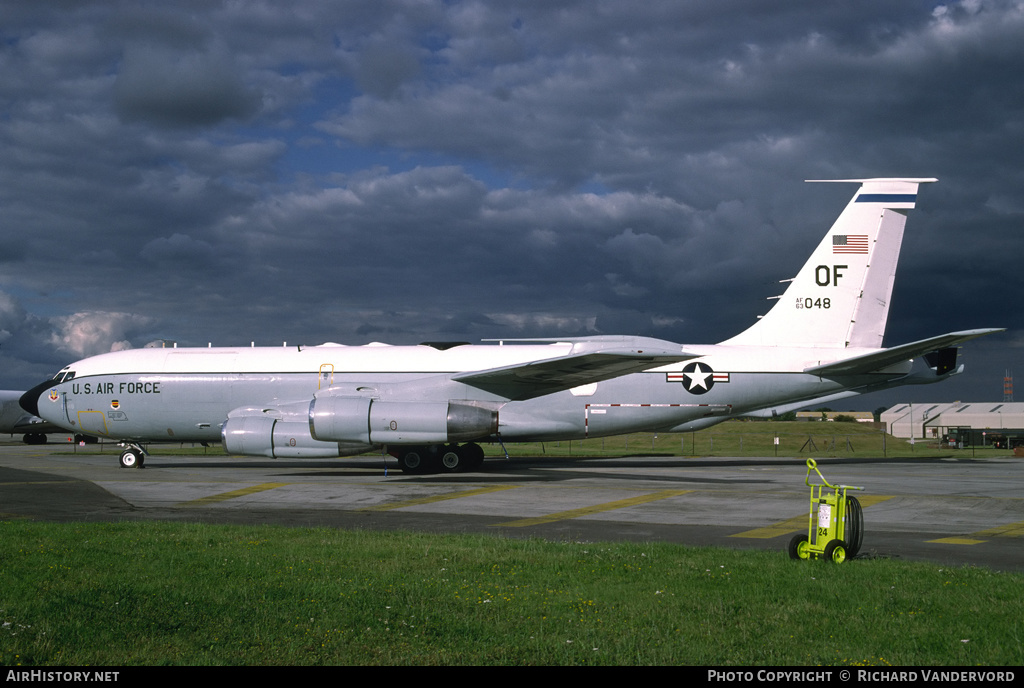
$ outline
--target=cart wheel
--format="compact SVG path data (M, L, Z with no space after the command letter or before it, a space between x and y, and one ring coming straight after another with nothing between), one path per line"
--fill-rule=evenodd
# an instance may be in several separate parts
M809 559L809 542L807 534L796 534L791 540L788 547L789 555L791 559Z
M837 564L842 563L847 559L847 546L845 542L837 539L829 542L824 549L823 555L825 559Z

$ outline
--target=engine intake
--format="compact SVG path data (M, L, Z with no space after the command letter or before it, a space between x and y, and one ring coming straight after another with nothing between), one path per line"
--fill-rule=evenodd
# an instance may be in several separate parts
M240 416L230 418L222 427L222 440L225 450L230 454L253 456L265 456L273 458L329 458L355 455L374 448L369 443L355 442L319 441L310 436L308 424L304 422L282 420L267 416Z
M381 401L364 398L327 396L314 398L309 407L309 434L316 440L336 442L366 442L374 444L426 444L467 441L486 437L496 433L498 426L498 414L496 410L457 402L411 402Z

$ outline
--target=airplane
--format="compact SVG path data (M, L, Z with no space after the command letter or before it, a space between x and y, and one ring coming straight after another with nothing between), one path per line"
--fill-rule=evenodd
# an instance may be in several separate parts
M146 454L143 444L158 442L221 442L230 455L282 458L351 456L376 449L396 457L402 470L411 474L479 469L484 458L480 442L572 440L637 432L692 432L737 416L760 415L898 386L941 381L964 371L957 363L958 344L1002 330L995 328L954 332L885 349L882 343L907 212L915 207L919 185L938 180L911 178L845 179L861 186L775 305L748 329L715 345L685 345L636 335L425 343L413 346L323 344L316 346L134 349L103 354L73 363L22 396L23 409L72 432L121 441L120 466L142 468Z
M24 391L0 390L0 434L23 434L23 441L27 444L44 444L47 440L46 433L64 432L63 428L51 424L38 417L28 413L20 406L19 400L24 395Z

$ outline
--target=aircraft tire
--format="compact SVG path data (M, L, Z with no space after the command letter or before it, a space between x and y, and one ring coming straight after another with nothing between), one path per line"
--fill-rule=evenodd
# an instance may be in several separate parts
M469 443L460 447L460 451L465 455L465 471L474 471L478 470L482 467L484 460L484 452L480 445L473 443Z
M119 463L122 468L143 468L144 462L144 454L139 450L132 448L127 448L120 456Z
M425 463L422 450L417 447L413 447L403 450L399 457L399 463L403 472L414 474L421 473Z
M466 457L465 453L461 447L450 446L442 449L440 456L440 466L442 471L451 473L464 471L467 463Z
M790 541L788 548L788 552L791 559L809 559L809 543L807 534L796 534Z
M398 458L400 467L403 472L416 475L433 473L438 472L441 465L440 461L441 455L435 450L436 446L411 446L403 449Z

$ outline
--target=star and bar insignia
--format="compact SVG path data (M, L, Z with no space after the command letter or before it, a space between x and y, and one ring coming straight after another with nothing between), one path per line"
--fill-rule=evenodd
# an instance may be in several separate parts
M709 365L699 362L692 362L685 365L681 372L671 373L666 373L666 382L680 382L687 391L693 394L704 394L711 390L715 383L728 383L730 379L730 373L716 373Z

